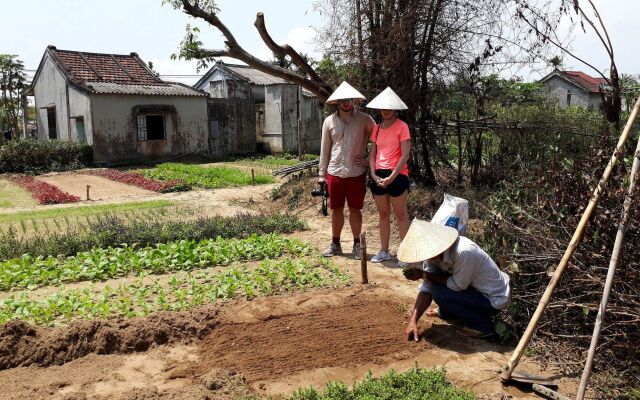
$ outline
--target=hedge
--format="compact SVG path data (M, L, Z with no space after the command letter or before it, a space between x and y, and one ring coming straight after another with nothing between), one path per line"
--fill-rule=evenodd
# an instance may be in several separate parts
M77 169L82 168L91 164L93 159L93 150L92 146L81 143L66 141L46 141L40 142L32 140L11 140L0 146L0 173L40 173L52 171L60 171Z

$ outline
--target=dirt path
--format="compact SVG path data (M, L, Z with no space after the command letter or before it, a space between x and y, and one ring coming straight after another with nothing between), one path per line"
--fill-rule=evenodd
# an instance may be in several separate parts
M86 186L90 184L90 199L94 201L111 201L115 200L122 201L143 199L158 196L158 193L148 190L114 181L96 176L73 172L65 172L61 173L52 173L39 176L35 179L48 183L57 187L64 192L80 197L81 200L86 200Z

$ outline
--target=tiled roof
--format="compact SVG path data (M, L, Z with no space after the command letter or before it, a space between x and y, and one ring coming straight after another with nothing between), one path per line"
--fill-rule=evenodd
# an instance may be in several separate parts
M283 79L263 72L251 67L247 66L232 64L223 64L224 67L229 69L232 72L246 79L252 83L256 85L267 85L288 84L292 83Z
M95 82L89 81L85 83L94 93L105 94L120 94L143 95L181 96L207 96L207 94L187 86L179 83L167 82L160 84L146 85L148 84L133 84L109 82Z
M107 54L82 52L65 50L59 50L54 47L48 47L51 52L63 66L71 78L81 83L89 81L115 82L118 83L131 83L154 84L163 82L158 78L149 70L135 53L128 55Z
M599 92L601 86L609 84L604 78L595 78L590 76L585 73L578 71L560 71L570 79L576 82L587 89L592 92Z
M207 96L207 94L180 83L163 81L152 71L145 64L136 53L125 55L83 52L58 49L49 45L42 60L30 87L25 93L32 95L35 82L38 78L47 54L77 88L93 93L112 94L177 96Z

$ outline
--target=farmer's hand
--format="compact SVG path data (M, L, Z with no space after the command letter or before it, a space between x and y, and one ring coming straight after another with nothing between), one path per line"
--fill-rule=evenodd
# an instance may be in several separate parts
M317 182L319 184L321 184L326 182L326 178L323 176L319 176Z
M369 162L368 158L364 157L361 155L357 155L354 160L356 165L361 167L365 167L369 166Z
M409 341L412 337L415 342L419 342L419 337L417 324L413 321L409 321L407 328L405 330L405 340Z

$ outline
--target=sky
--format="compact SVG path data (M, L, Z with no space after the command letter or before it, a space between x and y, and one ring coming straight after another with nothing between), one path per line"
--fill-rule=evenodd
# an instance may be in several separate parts
M0 0L0 12L3 22L3 32L0 36L0 53L17 54L29 70L36 70L47 45L53 45L60 49L117 54L138 53L142 60L152 62L155 70L164 75L197 75L196 63L182 60L171 60L171 54L177 52L185 31L185 25L189 23L201 29L200 39L206 48L224 48L223 35L205 22L194 19L168 5L163 5L160 0ZM272 59L271 54L253 25L257 12L264 12L267 29L277 43L288 43L301 52L316 54L314 44L315 32L312 26L320 26L321 18L313 9L312 2L304 0L218 0L220 18L246 50L263 59ZM197 78L180 78L172 76L164 79L194 84Z
M0 0L0 12L3 22L3 31L0 35L0 53L17 54L28 70L36 70L47 45L54 45L61 49L119 54L138 53L143 60L152 62L155 69L167 80L194 83L198 77L178 77L174 75L198 75L195 62L173 61L169 56L177 51L187 22L202 29L200 37L206 48L224 48L222 35L204 22L193 19L158 0ZM263 59L271 59L271 54L260 38L253 24L257 12L263 12L268 30L276 42L290 44L300 52L306 52L316 59L321 57L314 42L316 34L314 28L322 27L323 19L313 8L313 0L218 0L220 18L246 50ZM613 43L619 72L640 75L640 59L637 42L640 35L640 23L636 20L640 12L640 0L594 0L608 28ZM602 71L609 68L607 55L596 37L589 32L585 34L577 29L570 33L563 25L561 35L572 37L570 47L581 57L590 61ZM565 55L563 64L566 69L582 70L590 74L595 73ZM525 80L540 79L542 72L529 72L525 69L518 72Z

